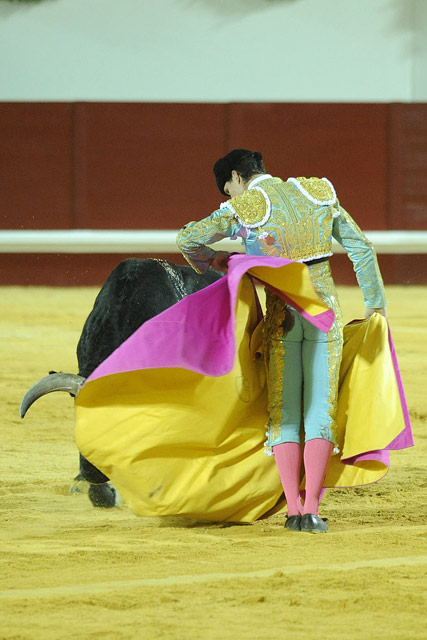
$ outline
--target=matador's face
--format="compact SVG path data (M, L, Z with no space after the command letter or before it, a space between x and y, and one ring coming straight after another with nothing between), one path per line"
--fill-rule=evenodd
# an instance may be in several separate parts
M244 194L245 189L245 185L240 175L233 169L231 179L225 183L224 188L225 193L231 197L233 197Z

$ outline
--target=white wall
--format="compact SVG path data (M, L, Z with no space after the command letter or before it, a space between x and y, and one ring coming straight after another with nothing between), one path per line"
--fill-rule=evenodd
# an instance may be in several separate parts
M413 82L414 93L413 96L414 101L427 101L427 4L426 0L414 0L414 23L415 27L414 50L414 59Z
M425 36L420 25L414 28L415 4L425 20L425 0L46 0L34 5L11 3L0 0L0 100L61 101L97 100L138 101L408 101L427 98ZM418 36L418 47L424 50L415 60L414 41Z

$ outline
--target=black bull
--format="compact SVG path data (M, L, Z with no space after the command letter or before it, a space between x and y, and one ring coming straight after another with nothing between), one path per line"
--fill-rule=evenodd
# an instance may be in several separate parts
M95 300L94 306L85 323L77 347L77 355L79 371L78 375L54 372L36 383L26 394L21 405L21 417L25 416L26 412L33 402L46 393L61 390L75 395L86 378L121 344L145 322L174 304L186 296L212 284L223 275L210 269L206 274L197 274L190 266L180 266L164 260L131 258L123 261L113 270L105 282ZM105 475L80 454L80 472L77 478L90 482L89 493L90 499L95 506L111 507L116 503L116 494Z

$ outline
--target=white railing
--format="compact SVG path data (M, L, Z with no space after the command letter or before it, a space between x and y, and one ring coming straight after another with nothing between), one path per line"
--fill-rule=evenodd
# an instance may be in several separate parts
M75 253L79 254L100 253L121 253L144 254L179 253L176 243L177 230L77 230L0 230L0 253ZM366 234L378 253L387 254L427 254L427 231L367 231ZM244 251L240 242L226 239L214 245L219 249L231 251ZM338 253L344 253L344 249L334 241L333 252Z

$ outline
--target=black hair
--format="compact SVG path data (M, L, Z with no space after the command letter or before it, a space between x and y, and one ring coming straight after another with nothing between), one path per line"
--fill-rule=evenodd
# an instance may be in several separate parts
M245 181L249 180L254 174L263 174L265 171L261 153L243 149L235 149L219 160L214 164L213 171L219 191L223 194L227 195L224 190L225 183L232 179L232 171L235 170L242 178Z

